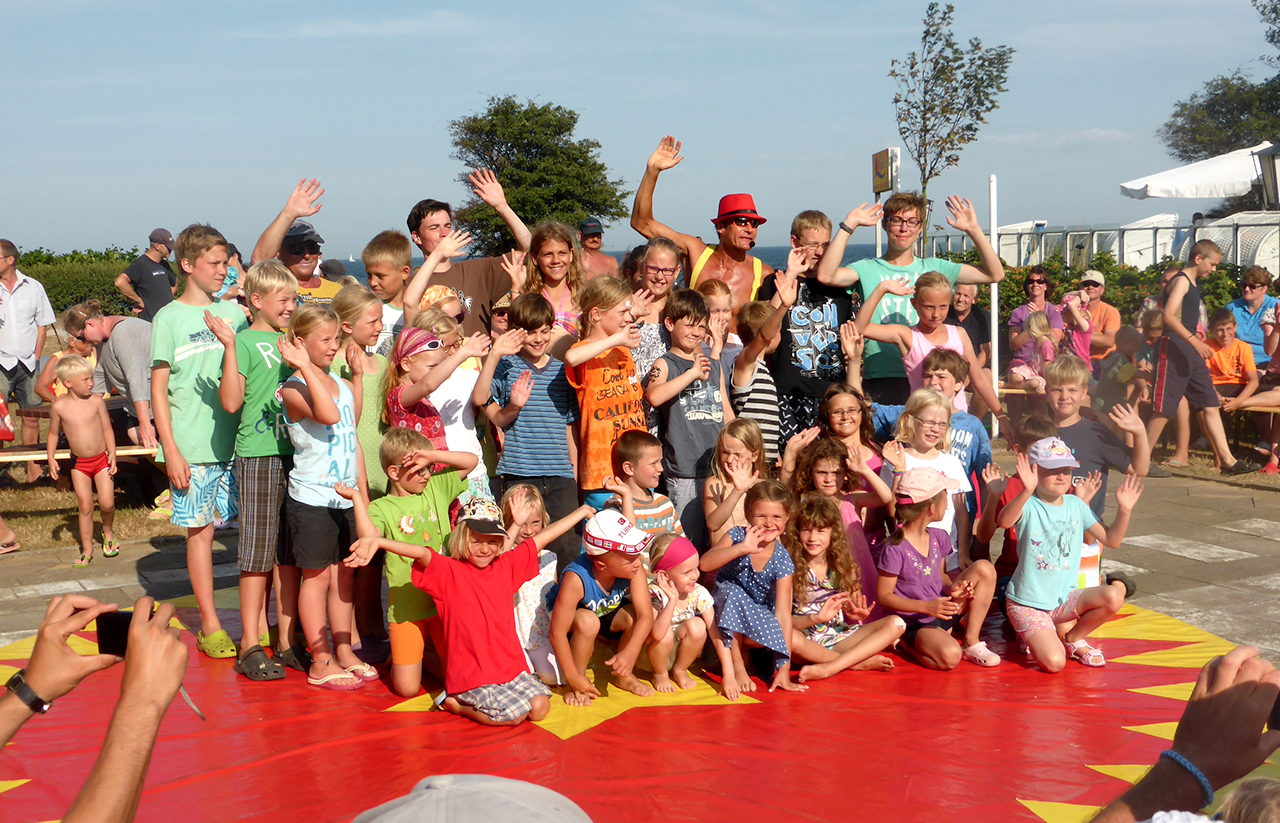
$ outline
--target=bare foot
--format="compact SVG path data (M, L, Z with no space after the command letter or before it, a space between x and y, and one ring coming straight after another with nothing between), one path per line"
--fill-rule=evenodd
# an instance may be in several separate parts
M673 670L671 674L677 684L682 690L686 690L695 688L696 682L689 674L687 670Z
M565 705L576 707L587 707L591 705L593 699L590 695L570 690L566 692L563 698Z
M672 693L676 691L675 687L672 683L668 673L664 672L659 673L655 672L653 679L653 687L656 691L666 693Z
M441 704L441 708L452 713L459 714L461 713L461 705L453 696L448 696Z
M652 688L638 679L633 675L617 678L617 685L621 688L634 694L640 697L646 697L650 696L654 693Z
M829 678L830 675L823 666L816 664L802 666L798 674L798 681L802 683Z
M754 682L745 670L746 669L735 668L734 678L737 682L741 692L748 692L755 691L757 687Z
M894 666L893 660L887 656L882 654L876 654L864 661L850 668L855 671L889 671L893 670Z

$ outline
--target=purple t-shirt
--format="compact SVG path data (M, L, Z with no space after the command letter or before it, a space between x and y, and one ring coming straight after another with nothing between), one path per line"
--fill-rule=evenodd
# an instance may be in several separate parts
M899 543L886 545L881 554L878 569L882 574L897 577L894 593L900 597L913 600L928 601L942 597L944 588L943 573L946 557L952 553L952 545L947 531L931 527L927 529L929 539L929 553L927 559L905 538ZM936 618L922 613L900 613L901 617L910 625L930 623Z
M1008 321L1008 328L1013 331L1021 331L1029 315L1035 311L1029 304L1024 304L1013 310ZM1045 312L1048 317L1051 330L1065 330L1065 325L1058 307L1052 304L1046 303ZM1014 359L1031 360L1036 352L1036 343L1029 338L1019 350L1012 355Z

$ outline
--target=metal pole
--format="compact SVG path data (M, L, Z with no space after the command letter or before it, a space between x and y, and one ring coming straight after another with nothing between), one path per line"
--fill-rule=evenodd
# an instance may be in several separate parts
M879 258L882 254L882 232L881 221L877 221L875 225L875 235L876 257ZM875 203L879 205L881 196L878 192L875 195Z
M998 319L999 306L998 299L998 284L992 283L990 287L990 315L991 359L990 364L994 392L999 398L998 358L999 354ZM990 202L989 225L990 241L998 256L999 242L997 226L997 178L994 174L989 177L989 196ZM999 434L998 415L1001 409L992 409L992 436L996 438Z

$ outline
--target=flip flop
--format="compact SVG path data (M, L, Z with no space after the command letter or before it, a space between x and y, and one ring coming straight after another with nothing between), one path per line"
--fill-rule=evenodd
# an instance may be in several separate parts
M79 567L81 568L89 566L93 558L93 555L85 555L81 554L73 563L73 567Z
M374 682L380 680L378 672L371 666L365 663L361 663L350 667L344 667L346 672L355 676L365 682Z
M114 558L120 553L120 545L118 540L114 538L103 543L103 556L109 558Z
M21 548L21 544L16 539L8 543L0 545L0 555L3 555L18 552Z
M225 630L218 630L207 637L201 632L197 632L197 647L205 656L215 659L224 659L236 657L236 648L234 642Z
M307 677L307 684L329 690L345 692L358 690L364 687L365 681L359 677L338 667L335 662L330 661L338 671L320 678ZM354 677L355 683L338 683L339 680L348 680Z
M251 648L235 661L234 671L252 681L261 682L279 680L285 677L284 667L267 656L263 647L259 645Z
M1171 468L1186 469L1187 465L1181 462L1172 460L1164 460L1159 463L1160 466Z

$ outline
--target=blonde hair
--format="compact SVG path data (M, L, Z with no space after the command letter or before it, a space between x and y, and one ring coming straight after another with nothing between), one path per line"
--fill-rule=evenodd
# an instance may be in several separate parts
M63 323L64 328L69 334L76 335L81 334L87 321L96 319L100 319L104 317L101 304L97 299L91 299L72 306L67 311Z
M415 318L412 327L431 332L437 339L443 340L446 335L459 331L459 326L455 320L437 309L423 309ZM382 424L389 425L391 421L387 401L392 391L404 384L407 372L395 357L390 357L384 370L381 388L382 408Z
M1280 780L1269 778L1251 778L1240 783L1234 791L1227 796L1220 807L1217 819L1230 823L1280 823Z
M343 287L334 297L331 305L340 318L341 323L352 326L358 323L370 306L376 305L381 307L382 302L372 290L361 285ZM340 329L342 342L346 341L350 335Z
M738 334L745 346L751 344L775 310L769 302L756 300L745 303L739 308L736 317Z
M922 273L914 284L915 294L919 295L922 290L938 290L945 291L949 294L953 293L954 289L951 283L946 276L936 271L930 271Z
M500 503L504 525L510 527L514 521L513 501L517 490L523 490L527 502L533 509L534 515L540 517L544 528L549 524L549 514L546 508L544 498L536 487L527 483L518 483L508 487L504 493Z
M297 278L277 258L266 261L251 265L246 272L242 288L246 296L257 294L264 297L280 292L297 293Z
M667 532L656 536L651 539L648 545L647 554L647 565L650 570L655 569L671 544L671 543L680 536L672 532Z
M858 568L852 561L840 508L834 499L826 497L817 491L809 491L802 495L787 524L783 539L784 546L792 558L795 569L793 577L793 606L805 606L808 600L809 559L800 542L799 531L805 527L830 530L830 539L825 555L828 574L834 577L839 590L851 594L862 590Z
M464 522L458 522L449 536L448 546L450 557L459 560L465 560L469 558L471 544L474 539L494 538L503 539L497 535L478 535Z
M307 303L298 307L291 315L288 330L288 334L290 338L304 339L317 330L330 325L337 327L340 331L340 317L330 305L314 303Z
M1090 367L1080 357L1070 354L1063 354L1044 366L1043 375L1048 386L1073 386L1088 387L1092 374Z
M94 367L83 356L73 355L64 355L59 358L56 365L55 374L57 378L65 382L87 373L92 374Z
M386 263L397 269L402 269L411 266L411 254L412 248L409 238L401 232L394 230L386 230L375 235L363 249L361 260L365 268L381 263Z
M732 291L728 285L722 280L716 279L702 279L697 285L695 290L709 301L713 297L727 297L732 301L733 296Z
M1145 333L1155 330L1163 331L1164 326L1163 311L1158 308L1145 311L1140 318L1140 328Z
M633 292L631 286L622 280L609 276L600 276L589 281L582 289L578 297L579 316L578 320L579 340L586 340L595 322L592 318L592 311L607 312L631 297Z
M1047 313L1043 311L1033 311L1027 317L1024 324L1024 329L1033 341L1038 344L1051 338L1051 327Z
M457 300L461 305L462 301L455 290L442 284L434 284L427 287L419 303L420 309L433 308L439 309L450 300Z
M220 232L208 224L192 224L185 228L177 237L175 241L175 258L179 263L179 268L183 260L189 261L193 266L202 256L212 249L218 247L228 248L228 242Z
M916 433L916 416L931 408L945 410L949 423L952 413L952 403L938 391L928 388L921 388L911 394L895 426L895 439L910 445L913 441ZM941 452L948 452L950 448L950 428L948 424L937 447Z
M384 472L391 466L400 464L404 457L414 451L432 449L433 445L426 436L415 430L403 427L392 427L384 434L379 449L379 460Z
M790 237L800 240L805 231L813 229L824 231L830 234L832 230L832 222L825 214L817 210L805 210L796 215L791 225L790 232Z
M761 429L755 421L744 417L738 417L724 426L717 438L713 458L713 469L717 478L725 485L731 485L732 481L724 470L722 463L723 448L722 444L725 437L730 437L742 443L747 449L755 454L754 469L762 479L768 477L768 469L765 462L763 436Z
M525 289L527 293L541 294L545 286L542 273L535 261L545 243L556 241L564 243L569 249L571 257L565 280L570 295L576 297L582 289L585 281L585 275L581 261L581 253L575 232L566 225L555 221L547 221L536 226L531 235L526 264L528 273Z

